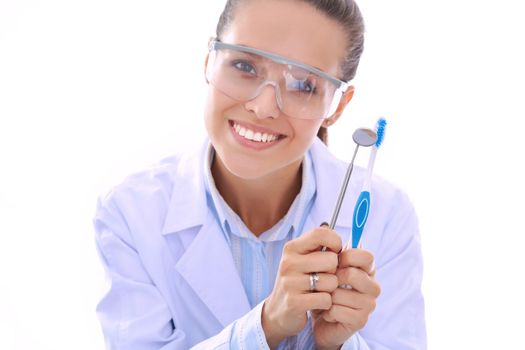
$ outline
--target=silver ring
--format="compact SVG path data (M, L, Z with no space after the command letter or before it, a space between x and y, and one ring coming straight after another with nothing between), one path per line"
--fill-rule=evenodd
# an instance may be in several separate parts
M316 287L318 280L319 282L319 277L317 273L315 272L311 273L310 274L310 291L317 291Z

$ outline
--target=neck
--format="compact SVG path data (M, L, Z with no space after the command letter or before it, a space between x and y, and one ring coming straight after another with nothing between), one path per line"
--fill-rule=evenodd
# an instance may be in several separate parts
M220 159L216 155L212 164L211 170L217 189L227 203L239 216L245 224L257 237L272 227L285 216L294 200L301 188L302 178L302 172L301 161L294 163L282 171L259 178L255 179L244 179L237 176L228 171Z

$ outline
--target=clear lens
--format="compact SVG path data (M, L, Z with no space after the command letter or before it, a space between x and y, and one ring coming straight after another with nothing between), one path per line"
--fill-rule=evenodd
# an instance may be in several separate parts
M274 85L276 92L278 105L282 112L291 117L307 119L320 119L325 118L332 114L337 106L341 97L341 93L331 81L306 69L290 64L278 63L271 59L260 55L227 48L221 48L210 51L206 74L208 81L218 89L227 95L237 100L247 101L256 97L266 85Z

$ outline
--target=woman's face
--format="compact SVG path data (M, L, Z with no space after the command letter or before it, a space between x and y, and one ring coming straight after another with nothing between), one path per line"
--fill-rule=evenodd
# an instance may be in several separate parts
M293 118L284 114L278 107L275 88L268 84L258 96L248 102L240 102L229 97L210 84L205 113L205 122L208 134L218 157L217 161L231 173L243 179L256 179L271 175L285 175L289 172L296 172L305 153L314 140L318 130L324 120L320 119L310 120ZM234 18L221 37L221 42L247 46L274 53L310 65L336 77L340 77L340 63L344 56L344 49L347 38L340 24L317 10L309 4L298 1L260 0L243 1L234 12ZM245 137L252 132L274 141L262 142L251 140Z

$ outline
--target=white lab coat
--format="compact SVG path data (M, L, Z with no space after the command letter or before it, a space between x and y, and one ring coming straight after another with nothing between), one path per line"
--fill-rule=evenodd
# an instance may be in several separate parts
M157 166L128 178L100 201L95 220L97 246L109 277L110 287L97 309L108 347L112 349L186 349L221 332L228 324L249 312L250 307L224 235L206 203L203 167L206 145L197 153L169 158ZM385 181L375 178L372 184L370 213L363 237L363 248L372 251L376 257L377 277L382 289L375 312L371 316L367 325L359 334L362 349L426 349L426 343L423 298L421 293L422 261L416 215L406 195ZM315 171L317 190L315 202L305 224L305 231L318 226L324 221L329 221L346 169L346 164L333 156L320 141L316 140L310 150ZM341 210L336 229L345 243L349 238L352 221L353 208L362 186L364 170L356 167ZM213 341L205 343L207 349L214 343L219 344L229 337L230 328Z

